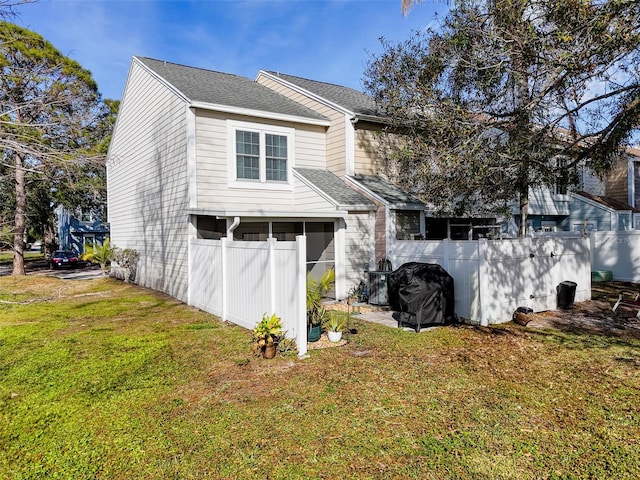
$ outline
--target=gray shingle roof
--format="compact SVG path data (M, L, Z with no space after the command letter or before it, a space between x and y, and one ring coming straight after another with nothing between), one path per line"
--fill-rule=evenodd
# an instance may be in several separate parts
M394 185L388 182L376 175L355 175L349 178L351 178L368 190L378 196L392 207L403 207L424 208L425 204L417 198Z
M360 91L351 88L323 82L312 80L271 71L270 74L283 79L333 103L349 110L357 115L361 115L385 117L380 111L372 97Z
M330 171L319 169L295 167L295 171L298 173L307 181L323 192L340 206L347 207L372 207L376 205L373 202L358 192L346 185L340 178Z
M325 121L325 117L245 77L209 70L176 64L144 57L135 57L141 62L172 85L191 101L195 101L286 115Z

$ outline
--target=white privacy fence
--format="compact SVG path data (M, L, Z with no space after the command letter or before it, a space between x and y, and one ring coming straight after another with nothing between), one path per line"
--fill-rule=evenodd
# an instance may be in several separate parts
M389 258L394 268L411 261L440 264L455 280L455 312L473 323L484 325L509 321L517 307L524 306L540 311L556 309L557 287L563 281L576 282L575 302L591 299L591 270L611 270L615 279L640 282L640 232L592 232L590 237L552 237L505 240L450 241L395 241L389 245ZM266 242L244 242L221 240L191 240L189 247L189 303L251 330L265 313L275 313L282 318L288 336L296 339L300 355L306 354L306 237L298 236L295 242L281 242L271 239Z
M592 267L594 271L602 270L611 271L615 280L627 281L631 282L640 283L640 231L599 231L590 233L592 256Z
M509 321L518 306L527 306L536 311L552 310L556 308L557 287L563 280L577 283L575 301L590 300L591 273L589 240L573 238L527 238L512 240L444 241L395 241L390 247L389 256L394 268L411 261L438 263L454 278L455 292L455 311L460 316L484 325Z
M248 242L230 241L225 238L218 240L191 239L189 246L189 304L249 329L253 329L264 314L276 313L281 318L288 337L295 338L300 356L306 352L306 238L300 235L295 242L279 242L272 238L265 242Z

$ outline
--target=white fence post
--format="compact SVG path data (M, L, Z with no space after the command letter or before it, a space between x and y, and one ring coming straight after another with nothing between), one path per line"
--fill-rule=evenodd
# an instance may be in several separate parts
M297 326L298 324L296 342L298 350L298 356L302 357L307 354L307 333L306 302L306 236L300 235L296 237L297 267L297 280L295 284L297 287L296 296L297 308L296 310L298 319Z
M486 274L486 266L487 262L486 257L486 251L487 239L478 239L478 277L477 288L478 296L479 318L481 326L488 326L489 324L487 317L488 314L487 309L487 302L485 298L485 282L488 280Z
M228 286L227 263L227 245L228 239L224 237L220 239L221 253L221 271L222 293L222 309L221 321L227 321L228 309Z
M269 314L275 313L276 307L276 269L277 267L275 259L275 246L277 239L272 237L267 239L268 245L268 266L267 264L269 279L269 294L270 310Z

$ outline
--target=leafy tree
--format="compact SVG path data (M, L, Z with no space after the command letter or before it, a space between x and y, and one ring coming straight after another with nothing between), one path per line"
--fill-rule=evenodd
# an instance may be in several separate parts
M438 31L416 32L406 41L394 45L383 39L384 52L369 61L365 75L365 86L390 117L389 131L402 132L407 138L398 149L393 147L390 136L383 144L389 151L387 171L402 184L444 212L460 215L474 214L479 211L508 212L508 203L516 199L520 201L521 235L526 225L530 187L574 184L578 181L577 167L584 166L599 174L605 173L624 144L640 124L640 2L623 0L467 0L454 2Z
M12 228L14 256L13 274L24 274L24 237L30 196L36 209L51 209L51 195L69 199L71 191L86 191L82 188L75 189L74 180L87 177L88 171L104 172L104 158L105 118L110 114L103 104L91 74L76 62L64 56L40 35L3 20L0 24L0 119L0 149L3 165L10 170L2 179L13 184L13 198L9 199L13 210ZM70 198L69 203L80 202L79 198ZM104 178L104 174L97 173L93 176Z

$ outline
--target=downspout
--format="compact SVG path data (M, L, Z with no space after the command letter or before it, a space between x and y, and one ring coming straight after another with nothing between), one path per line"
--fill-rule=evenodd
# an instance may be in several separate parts
M227 237L230 241L233 241L233 233L235 229L239 226L240 222L240 217L236 216L237 217L234 217L233 223L229 226L226 233Z
M346 113L345 115L345 175L355 175L355 126L359 119L355 116L351 117Z

